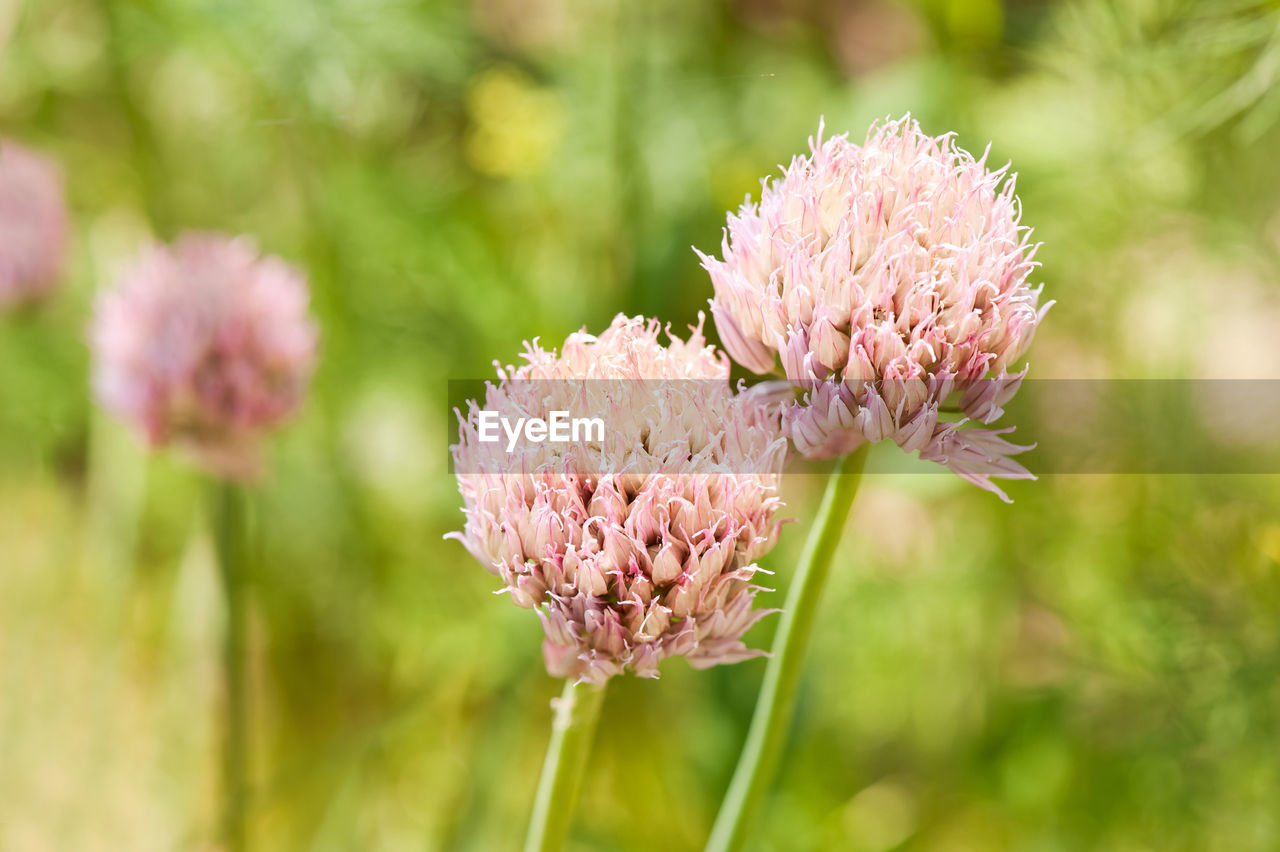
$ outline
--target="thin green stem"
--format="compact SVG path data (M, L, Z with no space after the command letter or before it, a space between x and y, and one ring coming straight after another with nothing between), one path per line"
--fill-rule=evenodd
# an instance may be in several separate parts
M567 681L556 706L551 738L546 754L534 803L533 814L526 839L525 852L558 852L562 847L572 821L605 694L605 687Z
M814 619L834 554L859 486L868 448L865 444L859 450L836 461L787 596L744 747L706 848L707 852L736 852L744 847L752 821L769 791L793 715L797 691Z
M245 791L247 740L246 662L246 520L244 496L239 486L232 482L210 482L210 512L213 535L226 612L222 667L225 693L221 755L223 810L221 826L228 852L243 852L248 848L245 824Z

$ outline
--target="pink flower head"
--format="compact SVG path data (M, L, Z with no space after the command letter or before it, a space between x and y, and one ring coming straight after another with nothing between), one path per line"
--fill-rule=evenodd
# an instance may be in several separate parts
M49 160L6 139L0 139L0 309L39 300L47 295L56 282L64 260L68 241L69 219L64 200L62 182L57 169Z
M994 171L955 144L951 135L927 137L915 121L905 118L872 128L861 147L844 136L811 140L811 156L795 158L780 178L764 181L760 203L745 202L737 215L729 215L721 260L698 253L714 284L713 315L726 349L738 362L760 374L781 367L800 396L783 407L783 430L803 455L816 458L848 453L864 442L889 439L1004 497L990 477L1032 478L1011 456L1027 449L999 437L1011 429L962 428L970 419L988 425L997 419L1026 372L1012 372L1049 305L1038 307L1040 289L1027 286L1034 253L1006 167ZM941 415L944 402L954 394L966 419L949 421Z
M317 332L307 314L308 292L304 277L278 257L262 257L248 240L208 234L189 234L172 245L147 247L114 289L100 296L90 333L95 359L94 388L99 402L117 417L136 428L152 446L174 444L212 472L230 478L251 478L259 472L261 435L294 413L304 397L315 359Z
M479 561L500 577L515 603L537 611L545 630L544 659L551 674L599 683L626 670L656 678L661 659L685 656L698 668L756 656L741 640L745 631L766 613L754 607L756 559L773 548L779 530L777 486L786 451L776 413L750 393L735 394L729 383L729 360L704 342L701 320L687 341L661 342L659 322L619 315L601 335L572 334L558 353L526 343L525 366L498 368L499 382L488 385L483 408L513 415L544 417L555 410L597 414L606 424L603 439L567 444L525 442L510 452L504 442L482 442L478 427L480 408L474 401L460 419L460 442L451 448L467 521L458 537Z

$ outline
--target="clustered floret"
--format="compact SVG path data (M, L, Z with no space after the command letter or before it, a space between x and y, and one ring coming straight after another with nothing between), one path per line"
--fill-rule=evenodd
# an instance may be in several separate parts
M607 428L602 440L583 440L570 444L521 442L512 454L502 442L482 442L478 430L480 407L473 401L465 415L460 412L461 437L452 450L467 521L458 537L479 561L503 579L504 589L518 605L537 611L545 631L544 658L551 674L598 683L627 670L655 678L662 659L683 655L696 667L733 662L758 654L743 644L742 634L766 612L755 607L757 559L774 547L779 529L777 485L786 451L775 411L751 393L735 393L729 382L729 360L704 342L700 322L686 341L661 342L659 322L619 315L599 337L582 332L569 336L559 353L526 343L525 365L498 369L499 382L488 385L483 408L510 417L547 417L557 409L601 414Z
M69 232L69 218L64 199L61 178L55 166L45 158L7 139L0 139L0 310L39 301L47 296L55 285L65 259Z
M216 474L233 479L253 478L260 468L260 443L266 432L295 413L304 397L315 360L317 332L308 315L308 290L302 274L275 256L262 257L248 240L205 234L188 234L172 245L147 247L115 288L99 297L90 339L95 353L94 389L101 405L141 433L152 446L174 445Z
M797 156L779 178L764 181L760 202L746 201L737 214L729 216L720 259L699 253L714 285L713 316L727 351L742 365L760 374L781 368L797 395L783 410L783 430L802 454L817 458L848 453L861 444L889 439L1004 497L990 477L1029 478L1030 474L1010 456L1027 449L1001 437L1012 429L973 428L997 420L1027 371L1013 372L1049 305L1038 307L1040 290L1026 283L1035 266L1029 228L1020 225L1020 208L1007 167L993 170L956 145L951 135L928 137L915 121L905 118L872 128L862 146L842 136L812 140L810 156ZM946 408L952 397L962 418L948 420Z

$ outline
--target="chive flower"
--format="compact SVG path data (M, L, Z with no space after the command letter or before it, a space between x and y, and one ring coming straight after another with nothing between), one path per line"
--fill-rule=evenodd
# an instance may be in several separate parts
M56 283L64 262L68 243L69 221L60 174L52 162L8 139L0 139L0 311L40 301L48 296Z
M625 671L656 678L660 661L678 655L700 668L756 656L741 637L766 612L755 607L757 560L775 545L780 526L777 487L787 448L779 430L777 409L751 392L736 393L729 383L729 359L703 341L701 319L686 341L663 333L658 321L618 315L602 334L573 333L558 352L527 342L522 367L498 367L498 382L488 384L482 407L474 400L460 413L460 439L451 449L466 518L464 530L453 534L501 583L515 604L536 611L545 630L544 659L550 674L598 684ZM514 417L547 418L558 410L599 416L603 432L571 442L482 440L482 411Z
M1028 285L1035 254L1007 166L994 170L958 146L951 134L935 137L923 133L916 121L907 117L872 127L861 146L842 135L823 140L821 127L808 156L797 156L778 178L764 180L759 203L748 200L728 219L720 259L698 252L713 284L712 314L726 350L744 367L761 374L781 369L796 391L781 412L784 432L802 454L816 459L849 453L865 442L890 440L1007 499L991 478L1033 478L1012 456L1028 449L1003 438L1012 428L991 429L1027 372L1016 367L1050 304L1039 306L1041 288Z
M135 429L153 447L171 445L214 474L232 480L255 478L261 467L261 445L264 435L296 412L305 396L316 357L317 331L308 314L308 289L303 275L278 257L261 255L249 240L195 232L180 237L173 245L148 246L122 276L117 287L100 295L89 334L94 356L93 387L101 406Z

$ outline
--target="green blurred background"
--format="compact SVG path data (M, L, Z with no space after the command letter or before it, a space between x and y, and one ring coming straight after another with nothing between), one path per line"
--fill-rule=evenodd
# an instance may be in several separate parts
M0 850L177 850L217 848L218 645L222 617L197 475L163 456L151 460L89 404L84 330L94 297L145 238L191 227L245 233L307 270L323 335L323 358L307 412L275 440L270 479L254 494L252 838L262 850L504 850L519 846L559 684L542 671L538 620L492 593L498 583L444 535L463 520L448 463L447 380L485 376L535 334L553 343L582 326L599 330L618 310L692 323L711 290L689 246L717 249L725 212L804 146L819 122L860 139L871 119L910 111L931 132L957 131L962 146L1013 162L1053 309L1030 352L1034 376L1062 378L1280 378L1280 15L1278 3L815 0L450 0L0 0L0 130L61 162L76 220L73 258L60 296L40 314L0 319ZM872 476L858 501L820 617L789 754L759 831L758 850L1277 850L1280 837L1280 476L1056 476L1012 485L1013 507L947 476ZM577 850L695 850L706 836L741 743L764 665L760 660L700 673L675 659L657 682L618 679L608 697L573 845ZM822 482L797 474L783 489L795 523L766 562L784 588ZM768 619L748 639L764 647L775 625Z

